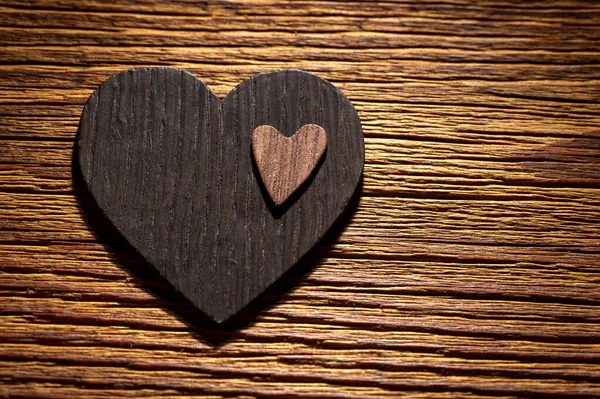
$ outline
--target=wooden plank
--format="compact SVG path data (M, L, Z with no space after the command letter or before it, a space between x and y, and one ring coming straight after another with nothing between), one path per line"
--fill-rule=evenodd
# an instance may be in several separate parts
M453 398L587 398L600 396L600 237L600 85L600 8L596 3L561 0L541 2L485 1L245 1L147 0L126 4L96 0L47 2L6 0L0 7L0 327L0 397L88 397ZM261 72L287 68L304 68L336 84L357 108L365 135L366 155L361 197L351 215L295 268L257 300L230 327L215 328L120 239L100 213L72 166L72 153L82 107L95 87L112 75L131 67L173 66L194 73L222 98L243 80Z

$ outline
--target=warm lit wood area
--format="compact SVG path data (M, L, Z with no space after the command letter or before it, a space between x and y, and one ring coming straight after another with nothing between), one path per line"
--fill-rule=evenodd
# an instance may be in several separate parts
M360 398L600 398L600 6L597 2L549 1L255 1L145 0L120 4L107 0L3 0L0 11L0 397L111 398L119 397ZM73 165L73 147L83 105L96 86L112 75L140 65L178 67L193 73L222 97L243 80L263 71L294 67L311 71L337 85L358 109L365 135L366 159L361 196L352 213L308 257L229 324L217 328L145 264L102 216Z

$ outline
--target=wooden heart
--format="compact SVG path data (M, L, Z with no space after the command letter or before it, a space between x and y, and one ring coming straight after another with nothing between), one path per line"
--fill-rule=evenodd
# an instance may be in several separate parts
M325 150L327 145L327 136L325 130L316 124L303 125L292 137L285 137L274 127L267 125L260 126L255 129L252 136L252 147L258 170L268 193L276 206L280 205L286 201L292 193L300 187L312 173Z
M263 291L293 265L324 235L347 205L359 182L364 161L364 143L358 115L348 99L331 84L313 74L296 70L287 70L260 74L243 82L221 101L199 80L190 74L176 69L148 68L125 71L108 79L90 96L83 110L78 135L78 160L89 190L104 213L127 240L176 288L205 313L219 323L237 312ZM266 199L253 168L251 141L253 131L259 126L268 125L287 134L310 124L321 126L327 133L327 152L314 179L300 188L296 201L289 201L289 207L275 213Z

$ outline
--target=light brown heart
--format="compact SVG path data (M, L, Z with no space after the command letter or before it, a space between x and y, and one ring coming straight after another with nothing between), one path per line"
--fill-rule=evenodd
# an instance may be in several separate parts
M264 185L274 204L278 206L284 203L309 177L317 165L327 146L327 135L324 129L320 126L312 124L303 125L292 137L286 137L271 125L263 125L256 128L252 135L252 147L256 165Z

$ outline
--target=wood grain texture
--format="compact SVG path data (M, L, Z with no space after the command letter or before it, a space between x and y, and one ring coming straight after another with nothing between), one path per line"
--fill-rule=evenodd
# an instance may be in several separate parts
M308 124L303 126L290 137L283 136L275 127L268 125L263 125L256 128L252 135L252 148L257 170L268 194L275 206L280 206L297 190L302 186L313 173L318 173L318 164L327 146L327 135L325 130L320 126L313 124ZM341 167L346 169L349 165L362 170L363 165L356 162L351 162ZM340 187L340 181L331 181L334 187ZM363 161L363 154L358 161ZM310 218L311 214L304 217Z
M600 8L593 2L555 1L418 1L389 2L298 1L142 2L123 4L94 0L49 2L8 0L0 8L0 162L0 374L2 395L18 397L78 397L443 398L589 398L600 397L600 243L598 233L600 218ZM199 77L222 98L243 80L263 71L290 68L310 69L339 87L355 105L364 125L366 158L361 199L342 232L325 239L310 257L245 310L238 325L215 329L117 237L103 218L89 219L95 206L80 179L72 176L72 153L81 109L91 92L108 77L129 68L149 66L181 67Z
M356 110L344 95L328 82L311 73L291 69L259 74L242 82L222 100L194 76L182 70L170 68L139 68L122 72L106 80L89 98L82 113L77 142L78 165L90 192L101 210L129 243L179 291L212 319L221 323L239 311L289 269L317 243L343 212L359 184L364 162L364 140ZM274 125L289 132L300 131L290 142L308 145L304 126L324 126L329 132L329 151L318 173L283 207L274 208L255 171L252 154L253 134L261 126ZM297 158L282 160L294 167L300 166Z

